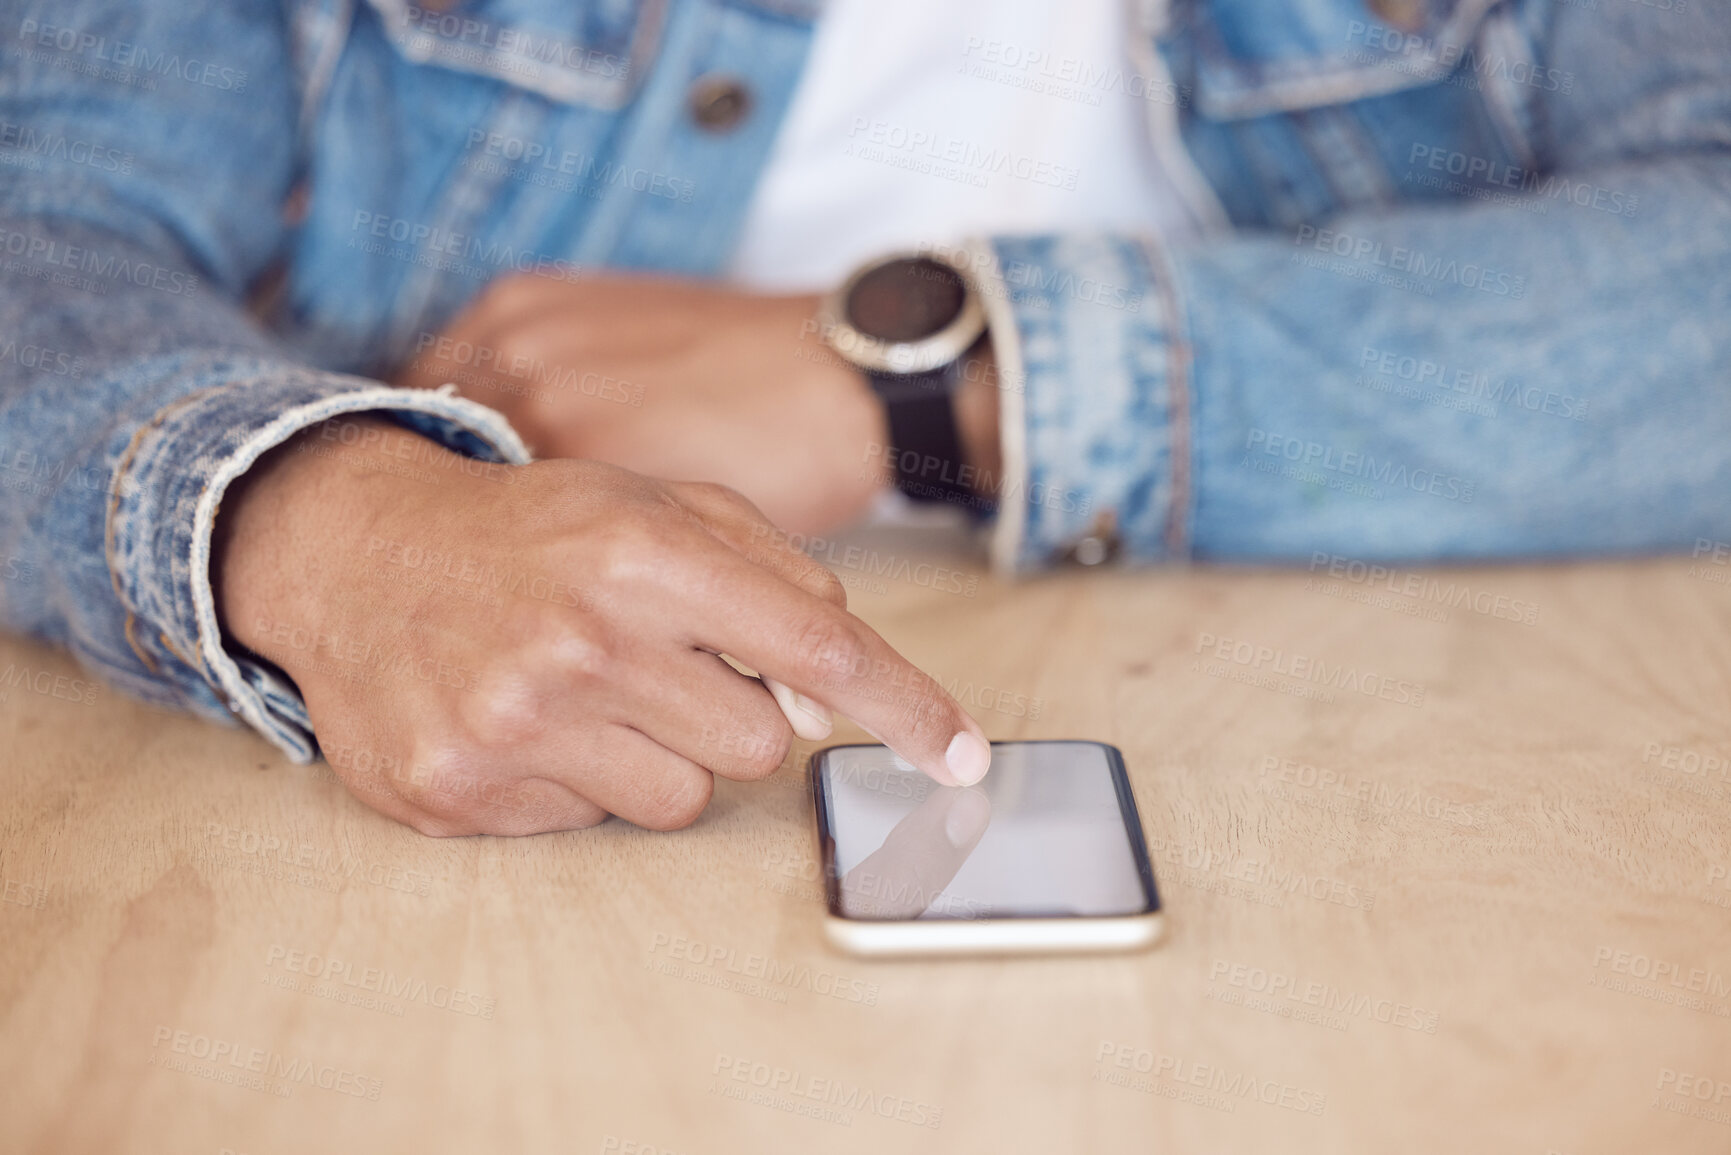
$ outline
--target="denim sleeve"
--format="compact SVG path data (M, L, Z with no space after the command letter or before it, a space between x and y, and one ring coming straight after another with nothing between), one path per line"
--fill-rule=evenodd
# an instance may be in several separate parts
M1486 199L1412 201L1345 213L1284 231L1238 231L1183 245L1124 235L1017 237L992 240L987 297L1004 377L1005 498L992 547L1002 569L1034 569L1065 559L1312 561L1320 553L1367 559L1480 559L1669 551L1731 536L1731 119L1731 24L1722 13L1673 19L1665 43L1644 40L1619 24L1636 5L1556 5L1557 21L1538 33L1554 64L1582 78L1576 92L1539 101L1530 126L1542 170L1563 177L1564 197L1529 190Z
M238 302L282 245L298 115L281 9L263 1L213 5L0 3L0 446L0 612L7 627L62 645L111 683L148 701L252 725L292 757L307 760L315 749L305 710L292 684L223 642L208 573L211 533L224 489L265 450L334 413L377 410L460 451L497 460L526 461L524 448L499 415L445 393L404 391L299 365L283 353Z

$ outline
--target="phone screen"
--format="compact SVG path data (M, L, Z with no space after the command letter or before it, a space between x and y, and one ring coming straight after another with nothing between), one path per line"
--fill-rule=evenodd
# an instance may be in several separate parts
M1090 917L1140 915L1158 910L1158 899L1126 773L1118 750L1102 744L1078 741L994 742L992 768L982 783L966 788L940 786L881 745L833 747L814 757L814 777L832 913L844 918L873 920Z

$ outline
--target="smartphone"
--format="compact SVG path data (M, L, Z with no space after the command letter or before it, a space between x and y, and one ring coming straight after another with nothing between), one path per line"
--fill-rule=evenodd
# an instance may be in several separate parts
M993 742L992 768L982 783L969 787L941 787L883 745L839 745L813 753L810 768L827 901L826 936L838 949L865 956L983 953L1125 951L1156 943L1162 930L1160 902L1124 760L1116 747L1089 741Z

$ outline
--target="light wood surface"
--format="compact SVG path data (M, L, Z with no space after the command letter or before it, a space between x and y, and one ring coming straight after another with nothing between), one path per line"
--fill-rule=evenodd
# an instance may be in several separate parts
M911 657L958 690L994 738L1081 737L1116 743L1127 756L1168 915L1168 941L1138 957L872 963L836 955L822 943L803 748L766 784L726 785L693 829L658 835L622 825L531 839L428 840L365 809L322 767L288 766L255 737L141 707L104 688L90 705L28 671L81 676L65 657L21 640L0 640L0 748L0 1150L109 1153L624 1152L688 1155L779 1152L1720 1152L1731 1150L1731 596L1722 569L1678 560L1576 566L1412 571L1473 594L1438 622L1412 612L1436 603L1309 574L1216 570L1068 574L1011 587L982 576L971 594L846 568L855 608ZM1286 668L1353 669L1373 693L1336 689L1327 701L1295 675L1247 684L1258 646ZM932 548L881 538L876 558ZM971 579L978 561L944 558Z

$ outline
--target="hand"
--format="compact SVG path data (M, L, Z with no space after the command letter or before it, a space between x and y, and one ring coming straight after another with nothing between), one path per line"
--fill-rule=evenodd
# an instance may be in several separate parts
M791 747L791 729L764 686L717 656L724 653L802 694L821 733L827 707L846 713L940 783L972 782L984 773L990 756L980 729L953 699L844 608L846 596L832 574L779 540L748 501L716 485L659 483L595 461L555 460L522 467L486 465L453 454L382 419L342 419L306 433L258 463L224 499L213 569L226 635L281 668L299 687L332 768L370 805L429 834L526 833L589 826L611 813L656 830L689 825L708 803L715 774L748 781L774 773Z
M863 375L827 347L813 322L820 303L816 296L762 296L694 282L607 274L572 282L531 275L511 275L493 282L442 335L426 335L395 383L428 388L454 382L463 395L503 412L538 457L589 458L647 474L720 483L742 492L779 526L796 533L825 532L858 517L887 481L887 419Z

